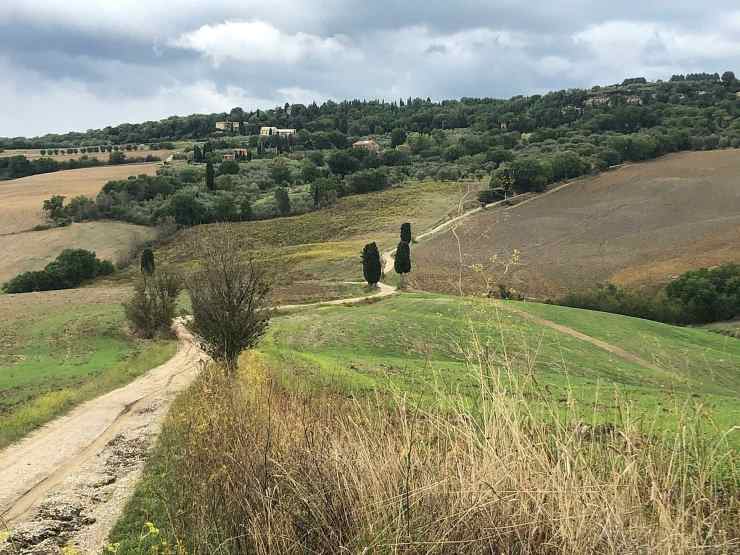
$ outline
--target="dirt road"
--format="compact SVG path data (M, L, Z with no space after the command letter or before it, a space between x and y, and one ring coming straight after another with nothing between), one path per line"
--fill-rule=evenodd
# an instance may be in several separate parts
M102 547L110 528L114 524L134 486L143 465L144 454L176 394L186 388L196 376L200 361L205 358L180 322L174 325L180 342L177 354L167 362L127 385L81 405L65 416L55 420L0 453L0 530L12 526L12 533L5 543L0 541L0 554L28 552L32 549L48 549L51 554L59 543L73 542L83 553L97 552Z
M53 421L0 453L0 555L60 552L59 546L72 545L83 553L100 552L112 527L120 515L140 476L146 452L156 437L173 399L192 382L206 356L197 348L181 320L174 325L179 341L178 351L172 359L125 386L81 405L67 415ZM380 283L376 292L364 296L300 305L275 306L276 311L288 311L321 306L357 304L371 298L394 295L396 288ZM11 530L9 537L3 538L2 530Z

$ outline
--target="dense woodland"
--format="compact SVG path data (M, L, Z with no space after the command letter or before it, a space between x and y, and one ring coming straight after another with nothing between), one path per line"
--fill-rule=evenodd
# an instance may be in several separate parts
M394 102L362 101L286 106L266 111L246 112L237 107L228 114L198 115L93 131L81 135L49 136L31 140L26 146L49 146L49 142L149 141L194 138L185 148L191 164L165 167L157 177L139 177L107 184L95 202L78 198L55 213L60 219L77 220L111 218L148 225L174 220L180 227L219 221L240 221L307 212L330 204L340 196L378 190L410 180L489 179L490 189L481 193L481 202L491 202L501 194L543 190L551 183L601 171L625 161L645 160L676 151L740 147L739 84L732 73L675 76L668 82L649 83L639 77L618 85L501 100L489 99L465 99L435 103L430 100L410 99ZM258 135L260 125L296 128L298 134L289 138ZM379 144L376 152L351 147L355 140L371 137ZM215 131L215 121L224 119L240 123L238 132ZM244 148L236 160L223 161L223 155Z

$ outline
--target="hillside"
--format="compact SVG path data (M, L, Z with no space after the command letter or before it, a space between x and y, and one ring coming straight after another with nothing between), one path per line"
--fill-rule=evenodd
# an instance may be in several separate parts
M417 230L426 229L454 214L461 199L470 198L468 190L476 190L483 186L479 181L451 182L425 181L383 191L341 198L332 207L300 215L261 221L233 223L232 228L239 235L245 257L250 255L266 263L274 278L273 301L277 304L315 301L354 295L363 288L360 254L365 243L376 241L383 250L396 246L401 222L410 221ZM183 229L156 250L155 254L161 265L170 265L183 270L193 267L194 246L203 235L220 232L220 225L212 224ZM127 282L134 275L130 272L112 279Z
M726 523L726 545L737 546L735 487L739 434L724 434L738 421L740 343L703 330L684 330L634 319L559 307L422 294L405 294L364 306L310 309L274 319L269 333L256 352L245 354L237 380L222 380L219 373L208 373L177 400L134 496L110 536L123 554L176 542L192 552L208 551L227 540L233 553L248 551L253 543L269 541L289 553L301 550L334 552L347 545L389 547L411 528L423 551L443 536L440 553L458 553L461 544L500 527L497 538L528 553L537 541L545 551L558 542L570 545L555 552L609 553L616 544L627 553L644 546L650 552L680 552L683 546L704 544L704 533L693 529L696 506L712 505L712 519ZM617 524L611 540L597 533L612 514L642 515ZM605 349L592 337L576 338L577 328L591 333L606 328L613 332ZM560 530L564 513L579 522L578 532ZM687 353L683 360L651 356L677 349ZM550 325L535 322L521 312L531 310ZM514 522L518 533L507 536L505 522ZM672 515L668 523L659 520L660 508ZM204 483L203 472L220 478ZM727 499L711 492L731 491ZM687 495L670 495L684 486ZM279 533L261 523L273 522Z
M0 267L0 284L23 272L43 269L47 264L55 259L62 250L70 248L79 248L96 252L99 258L115 262L128 254L131 249L137 249L143 242L153 239L157 232L152 228L120 222L101 221L95 222L74 223L68 226L40 231L20 233L9 235L0 235L0 252L4 253Z
M459 223L456 230L463 251L462 274L465 293L481 292L486 287L482 276L471 269L473 264L482 264L496 278L530 296L550 297L605 281L634 286L663 284L684 271L740 259L740 186L737 181L740 170L740 150L673 154L655 161L626 166L591 178L583 178L552 194L512 207L486 210ZM450 231L414 247L415 269L410 282L423 290L456 291L460 263L457 240ZM505 259L515 248L521 252L521 263L501 278L501 268L492 268L489 258L496 254Z
M629 317L535 303L497 302L427 294L405 294L375 304L347 309L331 307L286 316L276 320L260 350L267 355L286 381L299 388L311 385L323 390L347 390L360 395L385 390L407 395L423 403L445 403L459 395L473 399L479 394L479 377L469 370L471 351L479 340L503 374L507 369L520 376L533 375L541 387L546 385L551 398L565 398L572 392L585 415L599 396L613 396L615 391L644 412L666 409L670 416L660 416L664 427L675 424L676 410L686 403L701 402L710 413L718 430L724 431L740 419L740 373L740 342L705 330L681 328ZM600 413L605 421L617 417L605 404Z
M55 172L0 182L0 235L25 231L43 222L41 208L43 201L54 195L61 195L70 198L80 195L95 197L107 181L118 179L125 179L129 176L143 174L154 175L160 164L124 164L115 166L107 166Z

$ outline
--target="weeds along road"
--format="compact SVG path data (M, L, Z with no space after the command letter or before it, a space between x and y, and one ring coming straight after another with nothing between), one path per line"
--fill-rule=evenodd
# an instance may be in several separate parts
M207 358L193 341L182 320L177 320L173 326L179 341L178 351L173 358L127 385L83 404L0 452L0 532L7 528L11 530L10 537L0 541L0 555L42 548L52 548L60 543L60 538L84 552L98 552L104 547L107 535L121 513L141 474L147 449L156 438L171 403L177 395L192 383ZM363 296L301 305L287 305L274 307L279 313L322 306L351 305L396 294L396 287L379 282L377 292ZM416 238L422 240L448 229L457 222L483 209L476 208L443 223ZM384 274L393 272L394 251L381 253ZM496 201L487 207L504 204Z

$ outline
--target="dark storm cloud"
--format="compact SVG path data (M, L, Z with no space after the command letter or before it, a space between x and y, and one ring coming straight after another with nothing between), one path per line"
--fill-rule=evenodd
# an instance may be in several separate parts
M91 127L200 111L225 111L238 104L247 109L330 98L504 96L618 81L627 76L666 77L677 71L722 71L740 64L740 8L735 1L715 0L710 4L679 0L668 4L658 0L596 2L583 0L539 1L500 0L451 2L439 0L376 1L354 0L261 1L249 0L218 0L206 3L177 0L160 3L126 0L114 2L71 0L6 0L0 19L0 135L30 134Z

